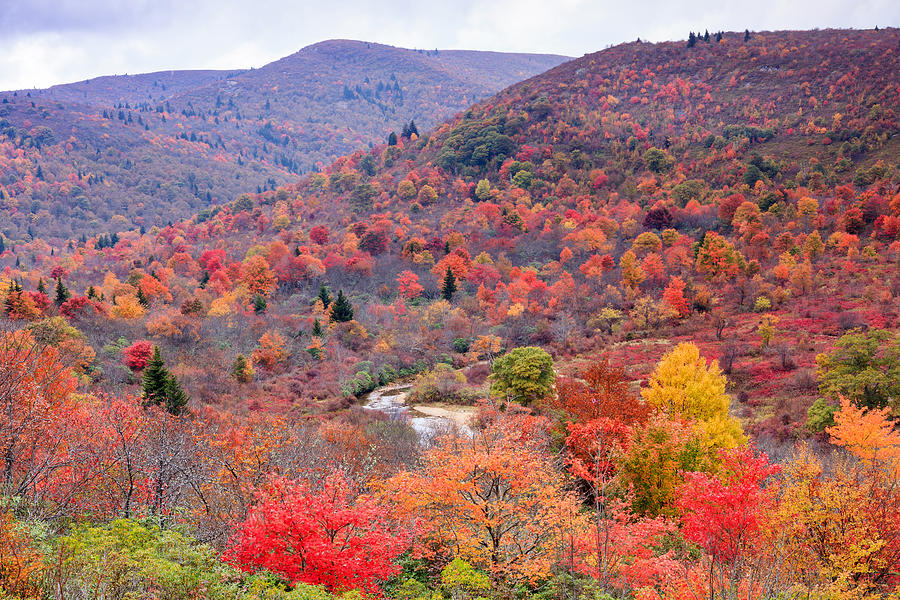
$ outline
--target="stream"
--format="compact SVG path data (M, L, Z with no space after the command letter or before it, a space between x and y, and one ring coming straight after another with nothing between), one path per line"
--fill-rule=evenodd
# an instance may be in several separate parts
M413 385L405 384L393 384L378 388L363 397L363 409L382 411L390 420L406 420L418 434L421 439L428 439L439 433L455 426L463 433L470 433L470 429L466 424L471 411L460 407L446 408L434 406L407 406L406 400Z

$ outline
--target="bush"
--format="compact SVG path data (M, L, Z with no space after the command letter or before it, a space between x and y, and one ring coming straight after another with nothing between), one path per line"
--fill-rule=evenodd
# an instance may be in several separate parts
M422 374L417 377L409 401L416 403L429 403L440 402L463 405L470 405L474 403L475 397L467 388L467 380L464 374L447 364L441 363L435 365L433 369Z

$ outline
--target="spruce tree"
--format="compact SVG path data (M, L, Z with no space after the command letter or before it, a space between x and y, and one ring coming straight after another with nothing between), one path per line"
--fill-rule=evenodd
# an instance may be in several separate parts
M164 406L168 413L176 416L182 414L189 401L189 397L185 393L175 377L170 373L166 382L165 393L166 393Z
M137 289L137 293L136 297L140 305L146 308L149 308L150 304L149 300L144 293L141 287L139 285Z
M323 336L323 330L321 325L318 319L315 319L313 324L312 331L312 336L319 337Z
M46 287L44 282L42 278L39 278L38 284L36 289L39 293L46 294Z
M317 298L322 301L323 307L327 309L332 302L332 298L328 290L324 284L321 284L319 292Z
M392 131L389 136L388 139L388 145L391 146L396 146L398 142L397 134L396 133Z
M745 35L744 40L745 42L749 41L751 36L750 35L749 29L748 29L746 30L745 31Z
M158 346L154 346L153 354L143 371L143 379L142 384L143 392L142 397L145 405L155 404L160 405L164 403L167 382L169 374L161 355L160 350Z
M243 354L239 354L232 365L231 374L234 379L241 383L247 383L253 378L253 370L249 362Z
M163 407L168 412L173 415L180 415L188 403L189 399L174 376L166 369L159 347L155 345L153 355L143 371L143 401L145 406L155 405Z
M455 276L452 269L448 268L445 273L441 288L441 297L445 300L449 302L457 290L457 285Z
M0 254L2 254L6 249L4 240L2 235L0 235Z
M260 314L264 313L267 309L267 301L262 295L258 294L253 298L253 306L255 314Z
M689 37L687 43L687 47L689 48L693 47L696 43L696 37L694 33L695 32L690 32Z
M93 286L89 286L89 287L86 294L88 298L93 300L97 300L98 298L95 288Z
M60 305L67 301L71 296L69 290L65 287L60 278L58 278L57 283L55 289L55 300L58 305Z
M354 313L352 305L343 294L342 290L339 290L338 295L333 304L331 315L331 319L336 322L347 322L353 319Z

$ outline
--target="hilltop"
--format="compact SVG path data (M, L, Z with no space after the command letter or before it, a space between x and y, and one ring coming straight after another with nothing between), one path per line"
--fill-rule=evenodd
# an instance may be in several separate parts
M258 69L227 71L177 71L104 77L49 88L0 93L0 202L3 209L0 230L10 241L37 238L56 239L165 224L246 191L271 189L330 163L342 154L384 142L391 131L399 132L411 120L424 129L450 117L472 103L566 60L560 56L460 51L416 51L363 42L335 40L315 44Z

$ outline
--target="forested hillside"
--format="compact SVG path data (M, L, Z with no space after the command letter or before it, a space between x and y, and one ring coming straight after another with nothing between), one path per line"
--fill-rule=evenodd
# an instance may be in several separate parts
M190 550L196 590L208 585L224 598L324 598L354 590L404 599L443 598L875 598L895 593L900 565L900 444L894 422L900 415L900 244L899 31L886 29L725 33L655 44L634 42L584 56L506 89L440 124L345 156L296 182L236 197L172 225L94 235L53 245L41 240L5 243L1 288L7 328L0 365L13 373L25 355L38 366L3 402L28 392L35 419L2 424L7 446L7 494L21 498L20 527L45 528L15 542L37 554L50 539L64 558L34 571L73 590L91 577L132 590L102 573L106 549L131 539L167 569L186 569ZM464 426L446 435L426 435L363 405L369 392L403 395L419 415L443 415ZM124 555L144 582L154 578L139 556ZM71 531L63 522L72 516L88 523Z
M336 40L316 44L259 69L240 71L178 71L106 77L51 88L0 93L0 232L11 240L54 239L165 224L247 191L270 189L325 166L341 155L386 141L391 130L400 134L410 121L426 129L500 89L565 61L559 56L459 51L418 51L362 42Z

